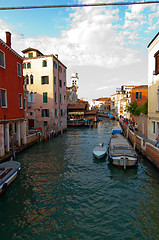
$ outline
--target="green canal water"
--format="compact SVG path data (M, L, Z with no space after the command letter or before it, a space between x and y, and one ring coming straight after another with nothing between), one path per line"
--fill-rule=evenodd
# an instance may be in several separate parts
M101 161L94 159L92 152L94 147L101 142L108 144L111 134L111 129L117 122L106 119L98 123L96 128L87 128L83 129L71 128L61 136L43 143L37 144L21 153L16 158L21 164L21 173L14 183L7 190L0 199L0 239L3 240L57 240L61 239L72 240L102 240L155 239L159 239L159 172L143 157L139 155L139 162L137 167L125 171L111 165L106 158Z

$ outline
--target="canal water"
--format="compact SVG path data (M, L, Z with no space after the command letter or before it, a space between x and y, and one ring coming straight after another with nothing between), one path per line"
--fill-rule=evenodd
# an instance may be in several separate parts
M93 158L92 150L98 143L103 142L107 145L111 135L111 130L113 126L118 124L118 122L106 119L98 123L97 127L91 128L70 128L63 135L45 142L35 145L21 153L16 157L21 164L21 173L14 183L7 190L0 199L0 239L3 240L56 240L62 239L71 240L102 240L155 239L159 239L159 172L143 157L139 155L139 162L137 167L125 171L111 165L106 158L100 161Z

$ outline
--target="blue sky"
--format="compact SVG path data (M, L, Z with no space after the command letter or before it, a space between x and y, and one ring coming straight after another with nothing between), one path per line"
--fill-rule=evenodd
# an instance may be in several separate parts
M107 97L114 93L117 88L124 84L134 85L147 84L147 45L159 31L159 4L152 4L148 5L137 5L129 6L107 7L68 8L48 9L20 10L14 10L0 11L0 38L5 39L5 31L10 31L12 34L12 47L22 55L21 51L28 47L33 47L37 48L44 54L58 54L60 59L67 67L67 85L70 86L70 78L72 72L78 72L80 77L79 84L79 97L90 100L93 98L103 97ZM79 3L83 4L109 2L102 0L79 0L74 1L60 0L57 1L53 0L0 0L0 7L26 6L72 4ZM113 3L113 0L108 1Z

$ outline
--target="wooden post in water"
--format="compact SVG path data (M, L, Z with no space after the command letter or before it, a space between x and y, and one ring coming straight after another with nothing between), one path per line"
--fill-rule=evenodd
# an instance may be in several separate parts
M61 125L61 138L63 135L63 127Z
M44 130L44 140L47 141L47 127L45 125Z

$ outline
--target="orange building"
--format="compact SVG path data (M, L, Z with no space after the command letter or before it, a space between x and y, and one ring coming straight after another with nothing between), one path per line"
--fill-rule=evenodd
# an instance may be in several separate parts
M22 143L26 143L26 130L24 118L24 107L23 84L23 79L22 68L23 58L16 52L11 48L11 33L6 31L6 43L0 39L0 157L4 156L6 152L10 152L11 144L11 137L13 138L15 143L19 146Z
M143 105L148 99L148 85L139 85L141 86L137 86L133 88L132 87L131 94L131 103L134 103L132 102L137 101L137 105Z

